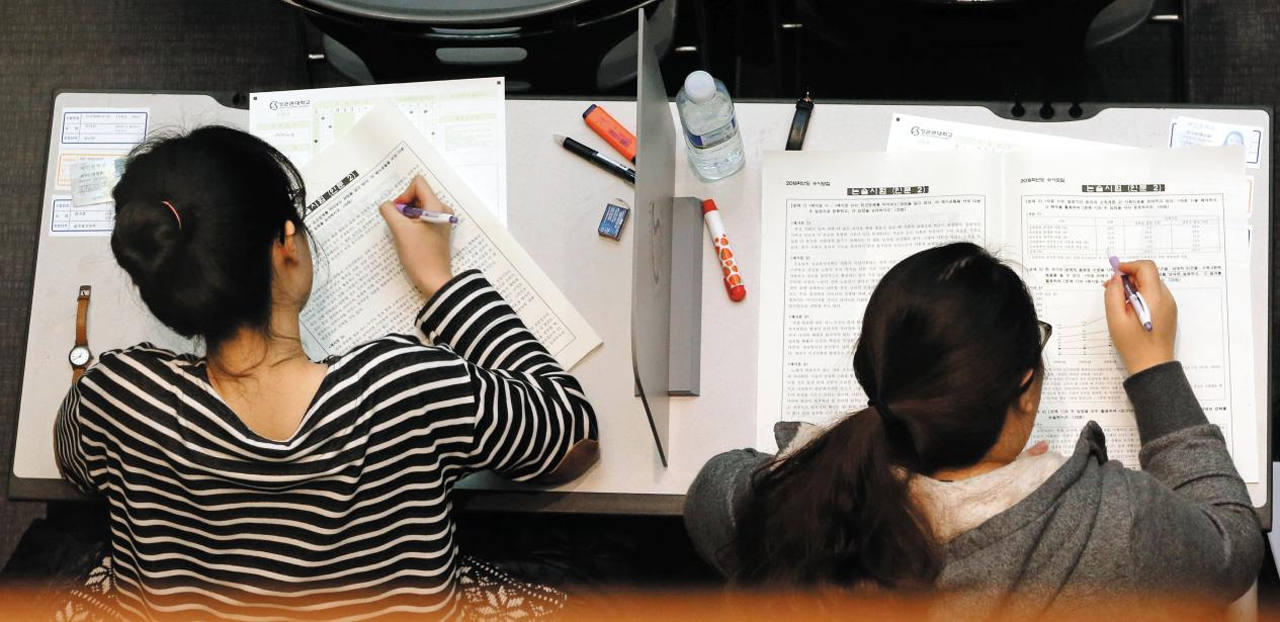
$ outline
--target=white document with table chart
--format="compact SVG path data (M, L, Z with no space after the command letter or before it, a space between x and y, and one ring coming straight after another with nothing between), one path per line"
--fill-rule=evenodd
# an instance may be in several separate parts
M1210 421L1221 427L1244 480L1258 482L1264 453L1255 388L1261 377L1254 368L1248 256L1247 189L1238 147L1210 149L983 153L767 153L763 170L760 345L757 447L774 450L772 425L780 420L827 424L865 407L867 399L853 375L852 361L863 314L872 289L893 264L920 250L956 241L981 243L1020 272L1031 290L1041 319L1055 326L1045 352L1047 377L1033 441L1047 439L1055 451L1070 454L1084 422L1096 420L1107 434L1110 457L1136 468L1138 443L1132 408L1121 387L1125 372L1107 334L1100 286L1111 274L1107 256L1155 259L1180 306L1177 354Z
M415 175L422 175L441 199L460 219L452 234L452 267L455 274L474 268L481 271L551 354L568 370L602 343L596 332L504 227L487 210L468 185L396 107L387 103L366 114L354 128L301 171L308 190L305 222L318 248L315 264L316 284L301 317L304 346L311 357L317 359L344 353L356 345L391 333L415 333L414 319L426 300L405 275L378 205L401 195Z

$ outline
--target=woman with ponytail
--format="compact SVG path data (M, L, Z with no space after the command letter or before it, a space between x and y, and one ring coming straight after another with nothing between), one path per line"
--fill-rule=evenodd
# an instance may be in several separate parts
M703 468L686 497L685 521L699 553L739 585L771 589L830 588L853 592L917 593L937 589L959 597L971 613L1039 615L1076 599L1143 593L1205 599L1224 605L1244 592L1256 577L1263 553L1258 520L1217 427L1208 424L1174 355L1176 304L1150 261L1120 265L1136 281L1153 312L1155 331L1145 331L1127 308L1118 278L1106 283L1105 301L1110 333L1130 375L1123 385L1137 411L1143 471L1130 470L1107 458L1105 438L1096 423L1087 424L1069 456L1047 451L1043 442L1026 449L1035 422L1045 371L1040 354L1053 328L1038 320L1035 305L1019 276L979 247L963 242L923 251L900 262L887 273L870 297L854 357L854 372L869 405L823 431L779 424L780 456L739 449L716 456ZM1004 596L1021 597L1014 609Z

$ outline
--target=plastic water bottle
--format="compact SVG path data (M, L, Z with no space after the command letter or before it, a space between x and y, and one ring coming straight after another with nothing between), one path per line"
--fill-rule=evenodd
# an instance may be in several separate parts
M684 132L689 162L699 178L705 181L714 181L730 176L742 168L745 161L742 143L732 101L723 83L704 71L694 71L688 75L676 100L681 122Z

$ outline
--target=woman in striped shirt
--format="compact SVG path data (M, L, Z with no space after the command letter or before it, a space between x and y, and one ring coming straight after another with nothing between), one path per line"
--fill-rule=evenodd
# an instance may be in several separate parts
M467 473L488 468L515 480L570 478L586 469L596 458L596 421L579 383L561 368L478 271L450 274L449 227L403 218L390 203L380 206L407 275L428 300L417 317L423 336L389 335L322 362L309 361L301 346L299 316L311 290L314 269L301 214L305 192L296 169L276 150L246 133L208 126L182 136L159 140L135 152L113 193L118 213L111 248L151 311L178 334L204 340L206 357L175 353L146 344L105 353L71 389L58 415L55 452L63 475L82 490L107 497L116 606L129 617L186 619L363 618L395 613L458 616L456 548L450 498L453 483ZM396 201L447 211L420 177Z

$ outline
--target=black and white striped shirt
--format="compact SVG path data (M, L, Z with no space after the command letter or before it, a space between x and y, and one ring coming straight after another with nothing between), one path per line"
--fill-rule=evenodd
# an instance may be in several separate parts
M130 617L176 617L182 619L363 618L392 613L425 613L434 618L456 615L456 558L450 497L453 482L470 472L488 468L520 481L552 470L576 441L597 437L595 417L578 382L558 365L478 271L455 276L424 308L418 319L430 346L411 336L389 335L329 361L328 371L292 439L273 441L251 432L209 385L203 360L146 345L105 353L70 392L58 414L56 456L64 476L84 491L105 495L110 507L111 549L119 606Z

